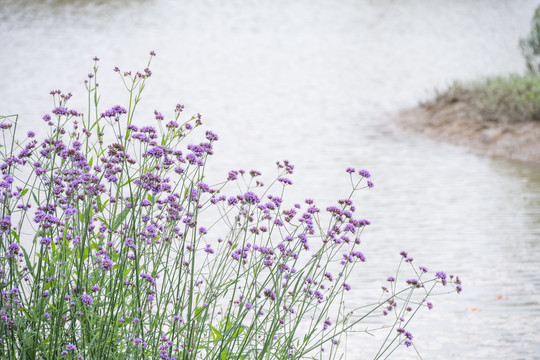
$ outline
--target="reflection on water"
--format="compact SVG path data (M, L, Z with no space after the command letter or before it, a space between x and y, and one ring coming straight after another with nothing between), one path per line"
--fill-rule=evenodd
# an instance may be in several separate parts
M185 102L187 113L203 113L207 126L220 134L210 176L222 178L230 168L257 168L273 175L273 162L287 157L298 166L292 198L313 197L326 204L348 192L344 169L351 165L371 170L376 187L361 194L359 208L374 224L364 235L364 249L369 261L356 276L362 290L355 293L359 304L378 295L379 281L392 272L400 250L405 247L420 263L434 270L443 269L461 275L465 283L465 293L436 299L434 311L420 315L414 332L416 344L425 359L481 359L534 358L540 351L533 320L540 316L540 167L479 157L457 148L403 135L388 120L402 108L412 106L452 80L525 71L517 45L518 38L526 34L536 1L371 1L261 1L257 2L183 1L0 1L0 66L3 78L0 90L0 113L20 113L23 128L39 128L41 116L53 106L46 94L55 87L74 92L73 106L85 109L82 83L95 55L100 56L103 107L126 103L126 96L111 69L117 64L122 70L143 69L149 49L158 52L139 113L150 117L156 107L165 114L178 102ZM369 359L377 344L371 337L358 334L347 338L348 360L362 354ZM403 349L394 358L414 358L413 352Z

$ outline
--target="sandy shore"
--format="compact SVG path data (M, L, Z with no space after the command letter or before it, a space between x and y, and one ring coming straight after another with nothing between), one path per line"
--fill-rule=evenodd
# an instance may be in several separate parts
M424 105L402 111L395 119L396 124L406 132L424 135L435 140L469 148L473 152L483 155L520 161L540 163L540 122L497 122L484 119L475 108L465 102L457 101L453 103L447 103Z

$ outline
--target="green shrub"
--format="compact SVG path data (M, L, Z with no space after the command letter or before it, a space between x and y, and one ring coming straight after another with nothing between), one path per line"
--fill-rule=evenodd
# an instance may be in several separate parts
M520 40L520 46L523 54L526 60L527 66L530 72L535 73L540 73L540 5L536 10L531 23L531 29L529 34L527 38Z

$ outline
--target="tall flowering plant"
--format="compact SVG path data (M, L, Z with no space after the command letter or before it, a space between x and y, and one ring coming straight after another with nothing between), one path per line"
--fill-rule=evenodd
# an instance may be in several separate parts
M202 125L200 114L182 120L183 105L177 105L170 120L156 110L151 124L137 124L134 115L147 79L151 76L150 65L140 73L118 72L129 94L129 104L100 111L97 81L99 58L94 58L94 67L86 82L88 105L86 115L68 107L71 94L53 90L54 109L42 118L49 131L41 140L31 130L22 141L16 138L17 116L2 116L1 178L0 255L0 357L4 359L290 359L338 356L341 336L367 317L384 316L387 334L375 358L385 357L401 345L413 345L408 323L416 310L433 307L427 300L438 284L449 285L461 292L460 279L440 272L430 277L425 268L410 266L417 276L402 282L390 276L380 299L372 305L348 312L342 306L351 286L348 279L356 265L367 260L359 248L361 234L370 221L356 217L352 198L357 190L374 186L366 170L347 169L352 188L350 195L321 210L311 198L301 204L287 205L283 198L285 189L292 184L293 165L287 161L277 163L278 174L270 186L264 186L258 171L231 170L219 184L205 184L205 168L218 136L211 131L204 131L200 140L184 146L186 139ZM412 264L412 259L402 252L402 263Z

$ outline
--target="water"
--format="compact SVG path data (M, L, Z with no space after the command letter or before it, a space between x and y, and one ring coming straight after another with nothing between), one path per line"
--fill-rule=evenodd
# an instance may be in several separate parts
M177 102L186 104L186 114L202 112L207 126L220 134L211 176L222 176L231 168L256 168L272 175L273 162L286 158L296 163L294 199L310 196L325 204L347 193L344 170L348 165L371 170L376 187L361 194L360 209L373 224L364 235L364 250L369 260L359 268L357 288L373 290L393 271L401 249L407 249L419 263L433 270L444 269L463 277L465 292L435 299L435 309L421 314L414 329L415 343L424 359L532 359L540 355L536 321L540 314L540 166L477 157L466 150L402 134L389 120L402 109L413 106L455 79L465 80L526 70L516 42L526 34L536 1L395 1L391 0L335 1L130 1L0 1L0 67L2 71L0 113L20 113L23 128L39 129L41 116L52 108L48 92L57 88L74 93L73 106L84 109L84 77L91 70L93 56L100 56L103 107L127 102L113 68L116 64L123 70L139 70L145 66L149 49L158 53L140 110L150 118L155 108L169 115ZM347 359L371 358L377 340L357 334L347 339ZM356 290L358 303L373 296L374 292ZM412 350L402 349L394 358L415 358Z

